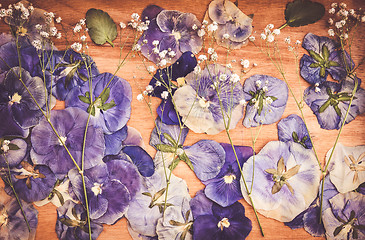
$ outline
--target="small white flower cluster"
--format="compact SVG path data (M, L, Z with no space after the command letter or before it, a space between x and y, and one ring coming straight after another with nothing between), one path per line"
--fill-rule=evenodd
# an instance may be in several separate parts
M291 45L292 41L290 36L287 36L284 40L284 41L288 46L288 51L294 51L295 48L296 50L301 43L301 41L300 40L296 40L295 42L295 46L293 46Z
M0 9L0 18L7 17L13 18L17 18L17 20L28 20L30 15L34 10L34 8L30 3L29 7L26 7L20 2L17 3L12 5L10 4L7 9L4 8ZM1 8L1 4L0 6Z
M275 36L280 34L280 29L274 29L274 25L272 24L268 24L265 28L261 35L260 35L262 40L265 40L270 43L274 41L275 40ZM250 41L254 41L256 39L252 38L251 37Z
M79 52L82 50L82 44L78 42L74 42L71 46L71 47L74 51Z
M149 73L153 73L157 70L156 69L155 67L151 65L152 66L148 66L147 69L147 70Z
M147 30L150 23L150 20L146 19L144 20L146 21L142 21L138 13L134 13L131 15L131 19L129 23L127 24L130 26L134 29L135 29L139 32L142 32ZM121 22L120 25L120 26L122 29L126 27L126 25L125 24Z
M8 140L4 140L2 144L1 149L4 153L8 152L9 148L10 149L8 145L10 144L10 141Z
M237 83L241 80L240 79L239 75L234 73L234 74L231 75L230 80L232 83Z
M317 93L321 92L320 88L319 87L319 83L316 83L315 86L315 92Z
M158 55L159 61L159 63L157 64L159 67L163 67L169 62L176 56L176 52L169 48L166 50L164 50L160 51L159 46L160 43L159 40L154 40L153 39L152 44L154 47L152 50L153 54L154 54ZM145 38L142 42L145 44L148 42ZM140 47L138 51L141 50Z
M340 39L347 40L349 36L348 34L351 30L356 24L361 22L365 22L365 15L363 10L361 9L356 10L352 9L347 9L347 5L344 3L332 3L330 8L328 12L332 15L328 20L328 24L330 25L330 29L328 31L329 36L333 37L337 35Z
M208 25L207 28L208 32L212 32L211 33L216 31L218 28L218 24L216 22L212 22L214 23Z

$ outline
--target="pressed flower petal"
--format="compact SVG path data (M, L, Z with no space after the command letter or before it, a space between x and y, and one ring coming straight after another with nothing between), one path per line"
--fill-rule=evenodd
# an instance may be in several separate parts
M302 118L297 115L293 114L291 114L286 118L282 119L278 124L278 136L279 140L284 142L293 141L299 143L304 147L308 148L308 149L312 148L312 144L309 135L308 131L306 127Z
M149 177L153 175L154 171L154 165L153 160L149 154L142 148L138 146L127 146L123 148L123 152L129 156L134 164L136 165L141 175L145 177Z
M27 148L27 144L23 139L19 139L15 138L17 139L10 140L10 144L16 145L15 146L20 149L14 150L16 149L10 149L5 152L4 153L1 149L2 154L0 156L0 168L12 168L17 166L24 158L26 154ZM0 148L2 147L1 145Z

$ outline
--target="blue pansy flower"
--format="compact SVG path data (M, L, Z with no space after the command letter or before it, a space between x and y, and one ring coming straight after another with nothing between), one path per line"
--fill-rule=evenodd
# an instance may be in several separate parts
M126 216L132 229L139 234L150 237L156 236L156 226L159 219L163 216L164 208L175 207L181 206L185 198L190 199L186 183L185 181L171 174L170 182L168 192L166 190L166 181L165 170L162 168L158 168L152 176L144 179L144 183L140 190L132 200L127 211ZM166 169L167 176L170 176L170 171ZM167 194L166 203L165 202L166 193Z
M39 201L49 196L56 182L56 177L48 166L44 165L33 165L26 161L21 161L20 167L12 169L11 174L12 178L13 186L16 192L20 198L27 202ZM9 186L6 191L10 192L12 191Z
M69 170L75 168L75 166L69 155L63 145L62 142L66 145L69 151L78 165L81 166L81 158L84 136L88 114L84 111L78 108L67 108L63 110L52 110L50 121L60 137L60 140L56 135L47 120L43 118L39 125L34 128L32 132L31 139L32 146L31 153L31 159L36 164L48 165L58 178L61 179L67 174ZM91 168L101 162L102 157L104 153L105 147L104 137L102 129L96 127L94 122L90 121L87 130L85 150L85 169Z
M325 82L317 87L309 87L304 92L304 99L306 103L311 109L316 116L320 127L327 130L338 129L341 127L348 109L354 85L353 83L344 80L341 84L333 82ZM354 120L356 116L365 112L365 90L359 87L356 92L346 120L346 124Z
M337 50L340 46L338 43L332 40L327 37L323 37L310 33L308 33L304 38L302 46L308 51L309 55L304 54L300 61L300 73L303 78L308 82L313 85L322 83L327 80L328 73L330 74L334 80L340 81L346 78L348 72L353 68L354 64L350 57L346 51ZM346 58L346 62L345 64L344 58Z
M151 157L144 149L139 146L127 146L123 147L122 152L126 154L136 166L143 177L148 177L152 176L155 170L153 159Z
M183 122L188 128L197 133L216 134L227 128L233 130L243 115L243 107L242 102L243 96L242 87L239 82L236 82L236 77L232 76L232 72L224 66L211 64L209 65L199 74L192 72L185 77L187 84L177 89L173 96L176 108L178 112L183 119Z
M139 174L135 166L128 162L117 157L112 159L108 157L106 163L102 163L84 171L84 176L90 212L90 218L99 223L113 224L125 214L129 203L140 187ZM76 169L72 169L68 173L73 192L82 203L85 204L84 190L81 176Z
M38 211L34 208L32 204L24 202L25 201L21 200L20 201L22 207L21 209L19 203L15 197L10 197L5 193L4 189L0 188L0 239L14 239L25 240L34 239L38 223ZM29 230L23 214L24 213L28 221L30 229L30 232Z
M190 13L184 13L173 10L166 10L156 7L148 7L144 11L143 15L149 17L149 24L148 28L141 37L138 42L141 46L141 51L144 56L151 61L157 64L162 60L166 60L169 62L173 62L181 56L185 52L189 51L195 54L201 50L203 41L201 37L199 37L197 32L201 25L195 15ZM143 43L143 40L147 40L147 43ZM197 28L193 28L194 24Z
M280 119L285 109L288 97L288 88L284 81L267 75L254 75L245 80L243 87L244 99L247 103L245 116L243 122L243 124L246 128L258 126L262 124L272 124Z
M220 0L213 0L209 5L208 9L207 14L211 20L217 24L217 30L213 32L215 37L218 45L231 49L238 49L247 42L248 37L251 35L252 29L252 19L243 13L234 3L230 1ZM227 33L228 37L225 36Z
M87 218L87 214L84 207L80 204L77 204L70 200L67 200L65 204L57 208L57 219L56 226L55 230L58 238L62 240L85 240L89 239L89 232ZM103 230L103 226L92 221L90 222L91 228L91 239L96 239L100 235Z
M86 84L91 78L93 82L99 80L94 77L100 74L97 68L95 63L91 57L87 55L82 53L78 53L71 49L68 49L64 51L51 50L53 51L47 51L44 55L44 59L41 59L41 63L39 66L39 71L45 70L46 76L46 80L48 85L52 86L52 93L57 99L61 100L65 100L70 91L75 87L80 87Z
M159 219L156 228L156 232L158 236L158 239L165 240L192 240L192 233L193 219L191 211L189 204L189 199L185 198L181 206L172 206L166 209L163 217Z
M243 198L241 191L240 181L241 175L236 158L231 145L229 144L221 143L220 145L222 146L225 152L225 162L217 176L202 182L206 187L204 191L206 196L210 199L223 207L226 207L230 205ZM234 146L241 168L246 161L253 155L253 150L251 147L241 146Z
M26 154L27 148L27 144L23 139L15 138L11 140L3 139L5 138L0 138L0 168L6 168L4 169L16 167L24 158Z
M38 77L32 77L28 71L15 67L8 71L0 88L1 100L0 98L1 111L0 115L10 115L19 126L24 130L37 125L41 117L43 116L39 107L43 108L45 106L46 100L45 92L42 79ZM19 129L14 132L6 129L14 126L16 124L6 117L5 123L10 123L8 127L2 124L5 129L0 134L13 134L26 133ZM21 76L22 81L18 78Z
M350 192L343 194L338 194L329 200L330 207L323 211L323 223L326 230L326 237L329 239L343 240L344 239L350 240L355 239L365 239L365 211L364 207L365 203L365 197L363 194L355 192Z
M312 143L306 126L302 118L295 114L292 114L287 117L281 120L278 124L278 136L279 140L285 142L292 141L300 144L304 147L309 149L312 148Z
M257 211L267 217L273 218L279 221L287 222L292 220L299 214L310 206L310 205L317 196L321 173L315 156L312 150L303 148L300 144L292 142L287 143L276 141L272 141L265 145L263 149L256 155L250 158L243 166L243 171L248 189L250 189L252 184L252 174L254 174L254 182L260 184L253 184L251 196L252 200L255 204ZM241 179L241 188L244 198L249 202L248 196Z
M234 240L245 239L249 234L251 232L252 226L251 220L245 216L245 210L241 203L237 202L227 207L222 207L215 203L213 203L204 196L204 193L200 192L190 202L191 206L199 205L203 205L205 206L198 209L192 207L192 212L194 217L193 230L193 239L200 240L223 240L227 239ZM198 197L197 201L193 200Z
M96 126L102 127L105 134L111 134L123 128L126 124L130 117L131 111L131 105L132 93L130 84L125 80L110 73L103 73L93 78L92 87L93 89L91 97L90 92L90 87L88 83L79 88L73 88L65 100L66 107L77 107L82 109L87 112L91 112L91 118L95 120Z
M104 134L105 144L105 155L114 155L118 154L121 150L123 146L123 141L126 140L126 139L128 135L128 128L126 124L123 128L111 134Z

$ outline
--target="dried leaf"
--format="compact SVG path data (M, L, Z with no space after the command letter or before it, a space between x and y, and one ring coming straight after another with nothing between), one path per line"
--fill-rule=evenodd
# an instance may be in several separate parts
M112 42L117 36L117 26L109 15L109 14L99 9L95 9L94 8L87 10L86 17L86 23L90 37L95 44L102 45L106 43L107 42L112 46L114 47L114 44Z

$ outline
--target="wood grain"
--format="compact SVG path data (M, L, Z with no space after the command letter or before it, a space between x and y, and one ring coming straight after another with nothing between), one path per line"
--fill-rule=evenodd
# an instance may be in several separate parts
M72 26L85 16L86 11L90 8L98 8L108 12L115 22L128 22L132 13L140 13L149 4L156 4L166 9L190 12L196 15L200 21L203 17L210 0L177 0L173 1L163 0L159 1L145 0L140 1L126 0L121 1L113 0L76 1L72 0L38 0L32 1L34 6L54 12L57 16L61 16L65 25ZM148 108L145 104L136 100L136 96L148 85L150 78L142 63L142 59L137 56L129 56L126 63L116 74L131 83L133 93L132 112L128 125L139 130L146 144L146 149L150 155L154 157L155 151L148 143L150 135L154 125L153 120L157 114L150 115ZM328 27L326 22L329 16L328 11L331 1L319 0L326 8L325 18L314 24L297 28L285 28L277 38L281 51L286 75L296 97L300 97L303 91L308 85L303 79L298 79L296 71L297 67L292 53L287 50L284 41L285 37L290 36L292 41L302 40L306 33L310 32L320 35L327 36ZM284 12L286 1L278 0L267 1L261 0L252 1L248 0L238 0L238 7L246 14L254 13L253 24L257 37L268 23L272 23L277 27L284 23ZM257 67L245 74L241 82L253 74L267 74L281 79L279 73L267 57L251 44L249 44L239 50L232 52L226 59L226 50L217 47L219 62L224 63L232 62L234 72L241 72L240 59L249 59L251 63L257 63ZM308 107L304 105L304 111L319 157L323 163L327 151L332 147L338 132L334 130L329 131L320 129L316 118ZM109 72L114 73L119 61L120 53L118 46L113 48L108 45L102 46L96 46L89 41L89 53L95 61L100 72ZM266 239L315 239L302 229L292 230L280 222L260 216ZM57 238L55 233L56 209L53 205L49 204L43 207L37 208L39 212L39 222L36 236L36 240ZM354 121L344 127L340 140L344 144L350 146L365 144L365 116L358 116ZM104 230L98 239L131 239L126 228L126 220L122 219L113 226L104 226ZM186 180L192 197L204 186L188 168L185 164L181 163L173 173ZM237 127L230 132L235 145L251 145L252 140L251 135L256 133L257 129L245 129L240 122ZM268 142L277 139L277 124L263 126L255 148L256 153ZM365 54L365 49L362 38L365 31L362 25L353 44L353 60L357 63ZM185 144L190 145L201 139L211 139L221 142L229 142L225 132L212 136L189 132ZM246 209L246 213L253 222L253 230L247 239L262 239L258 226L251 207L245 202L241 200ZM292 114L300 114L294 102L293 96L289 96L288 104L282 118ZM365 2L361 0L346 1L350 8L365 8ZM126 55L132 44L132 38L130 38L122 52L122 56ZM358 69L358 77L365 79L364 65ZM159 104L160 100L153 99L151 106L154 111ZM65 42L57 42L58 49L65 48ZM305 49L299 48L299 58L305 53ZM15 1L2 1L3 7ZM0 32L8 31L3 23ZM125 37L130 33L128 32L121 37ZM236 60L235 64L230 60Z

